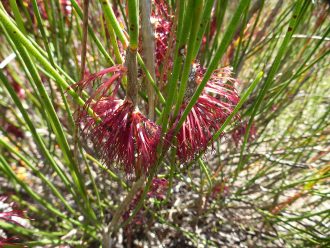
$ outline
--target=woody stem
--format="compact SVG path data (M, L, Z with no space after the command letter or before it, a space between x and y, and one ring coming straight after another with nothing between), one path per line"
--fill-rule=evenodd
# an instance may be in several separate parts
M128 99L132 101L135 106L139 105L138 104L138 92L139 88L137 70L137 52L138 46L139 28L139 24L138 11L139 13L138 4L139 0L129 0L128 3L128 11L129 31L129 35L130 39L126 54L126 65L128 70L127 81L127 95Z
M132 101L135 106L138 106L138 93L139 85L137 73L137 50L133 50L129 47L127 50L126 55L126 65L128 70L127 73L127 98Z
M142 42L143 52L143 56L145 60L146 66L152 78L155 80L155 49L154 34L150 18L151 12L151 0L140 0L141 20ZM155 92L153 86L148 79L146 86L148 98L148 115L149 119L154 120L155 114Z

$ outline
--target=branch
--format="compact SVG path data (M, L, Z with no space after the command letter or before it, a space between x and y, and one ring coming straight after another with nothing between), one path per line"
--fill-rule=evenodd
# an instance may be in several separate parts
M155 80L155 48L154 33L150 19L151 11L151 0L140 0L141 20L142 42L143 52L143 56L145 60L146 66L152 78ZM147 84L148 106L148 118L153 121L155 117L155 94L153 86L149 80L147 80Z

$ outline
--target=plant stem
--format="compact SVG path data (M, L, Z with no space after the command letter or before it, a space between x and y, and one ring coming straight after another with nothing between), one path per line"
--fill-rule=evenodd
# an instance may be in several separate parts
M130 49L134 51L135 49L137 52L138 47L139 29L139 25L138 6L138 0L132 0L128 1L128 10L129 30L129 45Z
M126 65L128 70L127 73L127 98L132 101L135 106L138 106L138 89L139 87L137 71L137 64L136 49L135 51L128 48L126 54Z
M89 4L89 0L84 0L83 13L84 13L83 20L83 35L82 44L81 63L81 80L83 80L84 79L85 69L86 60L87 44L88 24L88 16Z
M234 182L238 175L238 174L242 169L244 165L243 162L243 154L248 137L252 124L253 120L256 115L258 110L265 95L265 94L274 81L274 78L281 64L281 60L288 48L288 46L292 38L293 32L295 28L301 19L297 19L298 16L302 9L303 5L303 1L297 1L294 11L290 20L288 28L284 38L277 54L273 62L269 73L266 78L264 85L259 94L253 109L244 138L244 142L241 149L241 153L239 163L235 172Z
M106 19L108 19L112 26L116 35L118 38L122 43L124 48L127 48L128 41L112 9L110 5L109 0L98 0L101 2L105 16ZM155 82L144 63L140 55L138 53L137 55L137 59L139 64L145 73L147 78L154 88L162 104L164 104L165 100L159 89L155 83Z
M200 9L202 9L203 5L203 1L195 1L193 5L193 10L192 8L193 14L192 19L190 25L190 32L187 50L187 54L185 58L184 65L181 77L181 79L178 96L177 99L176 107L174 113L175 117L178 113L184 98L191 69L192 64L194 59L193 55L197 36L199 29L200 25L201 13Z
M106 51L106 50L103 46L99 39L96 36L94 31L91 26L88 26L88 32L91 37L95 43L99 50L102 54L106 60L110 65L114 65L115 64L111 57L110 56ZM83 13L79 6L75 0L70 0L73 7L77 13L80 18L83 19Z
M127 95L128 99L132 101L135 106L138 106L138 92L139 88L137 70L137 54L138 44L139 30L138 9L138 5L137 0L128 1L129 31L129 46L126 51L126 65L128 70L127 75Z
M54 68L48 61L45 57L45 53L39 52L39 47L35 47L35 43L30 41L16 26L10 19L10 17L0 8L0 21L7 30L13 37L14 42L23 45L31 55L35 57L49 74L53 76L57 84L67 90L67 91L82 107L85 103L70 86L66 81L60 74L57 70L58 68L62 74L64 70L59 69L59 67ZM88 108L88 113L92 116L97 116L92 109ZM68 76L64 73L65 77Z
M84 80L85 70L86 58L87 48L88 20L88 16L89 0L84 0L83 13L84 13L83 20L83 31L82 44L81 61L80 80ZM73 136L74 144L74 158L77 164L80 164L78 153L79 149L79 143L78 139L79 133L79 126L78 121L74 126L74 138ZM76 119L78 119L79 111L80 113L80 108L79 104L75 104L76 114ZM78 86L78 95L81 96L81 90Z
M151 76L154 80L156 79L155 72L155 47L154 34L150 19L151 11L151 0L140 0L141 18L142 42L143 52L143 56L145 60L146 66ZM147 85L148 105L148 118L153 121L155 117L155 93L152 85L148 79Z
M131 190L126 197L119 206L113 216L112 220L108 226L104 229L103 236L102 247L105 248L110 248L111 246L111 234L116 232L118 230L119 226L119 221L124 212L126 211L129 205L137 194L139 190L143 188L145 180L145 176L141 176L134 184L131 189Z
M241 1L240 2L224 35L224 37L219 48L216 53L207 70L204 75L204 77L202 81L197 88L194 94L188 104L177 124L175 133L180 129L189 113L192 108L197 101L205 86L213 72L216 68L218 66L219 62L229 45L233 36L237 26L239 25L239 21L241 16L244 11L250 4L250 0Z

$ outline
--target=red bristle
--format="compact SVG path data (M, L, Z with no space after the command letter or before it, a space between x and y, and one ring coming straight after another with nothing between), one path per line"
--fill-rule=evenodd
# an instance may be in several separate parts
M86 112L80 116L80 122L82 126L83 135L92 141L95 149L103 160L108 164L115 162L123 166L126 173L130 174L133 173L138 174L148 172L150 166L155 162L156 156L156 150L160 137L160 127L148 119L135 108L131 101L127 100L116 100L111 97L108 97L89 105L102 120L98 122L95 118L89 116Z
M228 116L231 114L239 100L239 98L234 84L236 81L230 75L230 68L224 68L214 72L205 87L201 95L187 117L177 135L177 154L181 162L192 161L196 155L205 150L215 132L219 129ZM197 65L197 68L194 81L199 82L202 80L205 70ZM188 102L185 102L182 106L179 114L177 120L180 118Z
M141 114L129 99L121 100L115 99L123 75L126 71L126 68L122 66L112 66L92 75L75 85L81 89L85 89L98 79L102 80L106 74L112 74L109 78L100 83L96 90L91 93L83 108L79 110L77 121L82 131L83 136L92 142L96 151L106 164L116 163L122 165L127 174L135 173L137 175L148 172L150 166L155 162L156 156L156 150L160 137L160 127ZM92 109L96 116L90 116L88 113L88 108Z

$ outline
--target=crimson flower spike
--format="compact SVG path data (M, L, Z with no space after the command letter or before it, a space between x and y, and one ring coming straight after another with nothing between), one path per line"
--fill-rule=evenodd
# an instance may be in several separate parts
M239 97L235 87L236 80L231 77L231 69L227 67L214 71L214 72L196 103L191 110L177 135L177 139L178 143L177 148L177 154L181 162L186 162L191 160L202 151L206 150L207 146L213 135L219 129L226 119L232 112L239 101ZM200 83L206 70L197 65L194 65L194 69L193 82ZM181 107L180 111L175 124L177 123L188 103L188 99L186 99Z
M122 66L115 66L91 75L85 80L77 84L83 89L90 85L98 79L102 79L107 73L112 73L112 76L104 80L91 95L78 115L78 122L82 130L84 137L91 141L96 151L103 161L109 165L115 162L123 166L126 173L139 175L147 172L150 166L155 162L156 156L156 149L161 134L160 127L145 117L128 97L123 100L115 98L122 78L127 69ZM89 116L87 112L87 107L91 107L100 120L93 116Z

